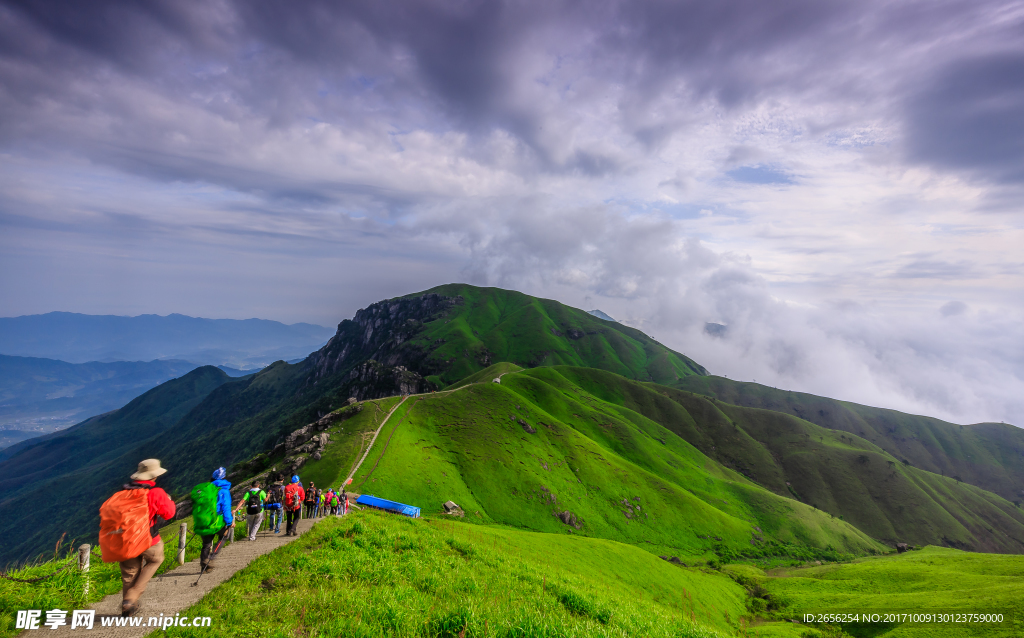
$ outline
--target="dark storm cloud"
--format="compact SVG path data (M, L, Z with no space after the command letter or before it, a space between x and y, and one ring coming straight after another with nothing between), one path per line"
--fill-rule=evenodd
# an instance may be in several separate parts
M370 111L388 114L393 125L462 130L481 136L496 128L511 132L531 150L538 170L600 176L623 171L629 162L583 143L561 150L551 147L550 109L569 109L594 102L613 89L619 127L650 152L685 126L685 107L709 98L726 109L762 97L816 92L866 100L871 90L860 65L870 67L894 37L909 43L931 39L954 22L969 24L978 10L963 2L927 6L782 0L774 2L739 0L732 2L342 2L11 2L3 10L0 37L7 62L3 72L4 137L37 141L54 127L41 105L55 100L84 112L116 112L125 131L73 131L64 141L105 160L145 169L148 162L95 142L98 135L154 152L151 170L172 179L197 179L156 156L181 123L146 118L153 106L130 94L117 101L104 92L119 85L119 74L173 101L184 102L232 122L254 116L273 129L317 119L341 126L361 126ZM950 71L914 101L914 156L939 163L953 157L978 127L990 132L985 115L966 114L947 98L970 69ZM1008 138L979 156L995 160L1019 155L1020 131L1007 119L1013 105L992 107ZM565 104L543 107L529 92L537 82L565 92ZM1000 78L1011 79L1012 60L974 84L996 90ZM927 135L934 127L948 132L953 119L965 136L934 140ZM532 54L557 60L553 67L530 68ZM675 109L656 108L659 101L672 98ZM879 91L895 82L883 77ZM892 73L905 73L894 59Z
M465 274L475 282L598 295L601 309L676 336L679 349L697 347L707 321L730 325L701 361L736 374L793 381L813 391L908 408L938 404L948 414L1024 414L1005 370L1019 368L1019 332L984 318L1017 279L1013 224L973 222L976 211L1019 211L1023 130L1021 12L1001 1L638 0L348 2L232 0L0 2L0 256L26 275L0 279L4 300L20 295L38 306L41 290L115 300L125 296L103 273L138 273L140 291L159 278L180 296L159 295L165 312L186 297L201 253L203 273L237 272L236 308L259 296L269 309L308 292L306 307L325 314L322 290L349 291L312 276L317 285L295 285L312 272L346 273L364 290L363 302ZM930 335L923 346L918 318L895 320L818 301L848 292L866 307L887 294L911 305L926 299ZM817 296L797 307L775 295L817 285ZM32 275L57 263L81 278ZM219 302L229 287L206 282L211 307ZM988 178L980 196L957 178Z
M907 135L909 150L914 159L947 168L966 169L979 176L1001 181L1024 182L1024 49L954 61L938 71L923 90L909 102ZM1018 46L1024 48L1024 28L1018 34Z

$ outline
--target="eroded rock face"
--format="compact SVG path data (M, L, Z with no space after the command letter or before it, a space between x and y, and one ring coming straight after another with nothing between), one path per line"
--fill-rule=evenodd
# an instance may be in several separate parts
M387 396L424 393L434 389L420 374L409 370L404 366L398 366L388 367L374 360L369 360L354 368L341 382L350 386L353 394L362 399L377 398Z
M420 379L414 383L411 379L399 378L411 389L421 389L425 383L421 377L434 372L425 369L425 353L417 348L407 346L407 342L422 330L423 323L433 319L447 310L465 302L461 296L449 297L431 293L411 298L387 300L373 304L357 312L352 320L341 321L335 336L319 351L311 356L309 360L312 368L311 382L342 372L359 363L371 360L384 370L393 369L416 374ZM366 394L377 383L363 383L363 394L353 393L356 398L377 398L398 393L393 391L383 395ZM356 376L368 375L370 371L364 368ZM373 372L379 376L383 374L379 369Z

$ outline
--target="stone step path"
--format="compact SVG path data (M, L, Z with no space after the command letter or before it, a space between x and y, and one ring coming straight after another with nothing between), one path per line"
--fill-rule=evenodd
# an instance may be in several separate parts
M298 536L287 536L283 533L286 525L282 522L282 534L274 534L271 529L259 532L255 541L250 541L244 536L236 537L235 541L222 547L215 562L215 569L203 575L197 587L192 585L200 575L200 566L198 558L152 579L141 599L142 608L136 618L141 618L141 627L102 627L102 618L120 618L122 597L120 592L108 596L89 607L97 611L92 631L70 630L71 618L69 613L67 625L56 630L43 627L46 636L67 636L84 635L99 638L140 638L152 632L157 627L147 626L150 617L173 616L194 604L218 585L246 566L256 558L297 540ZM297 526L300 536L322 518L301 520ZM176 547L165 546L165 561L174 561ZM20 635L27 636L41 632L26 630Z

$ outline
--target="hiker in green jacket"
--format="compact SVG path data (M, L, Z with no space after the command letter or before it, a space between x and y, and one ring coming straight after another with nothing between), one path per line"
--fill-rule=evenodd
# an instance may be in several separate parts
M214 539L217 539L217 550L221 547L225 535L229 529L234 527L234 519L232 511L231 484L225 479L226 469L221 467L213 472L211 482L198 485L191 492L193 503L193 518L196 534L200 536L202 543L200 560L202 572L213 570L214 566L213 562L216 557L214 550Z
M263 509L263 504L267 497L266 493L261 488L260 481L255 481L245 496L242 502L246 505L248 537L249 541L255 541L257 533L261 525L264 516Z

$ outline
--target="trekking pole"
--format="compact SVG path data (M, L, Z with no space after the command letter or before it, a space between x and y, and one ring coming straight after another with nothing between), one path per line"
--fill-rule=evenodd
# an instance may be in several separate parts
M226 539L226 534L222 536L220 541L211 553L212 554L208 560L212 560L218 554ZM196 581L192 585L193 587L198 585L199 581L206 570L209 563L208 561L206 565L202 566L200 574Z

